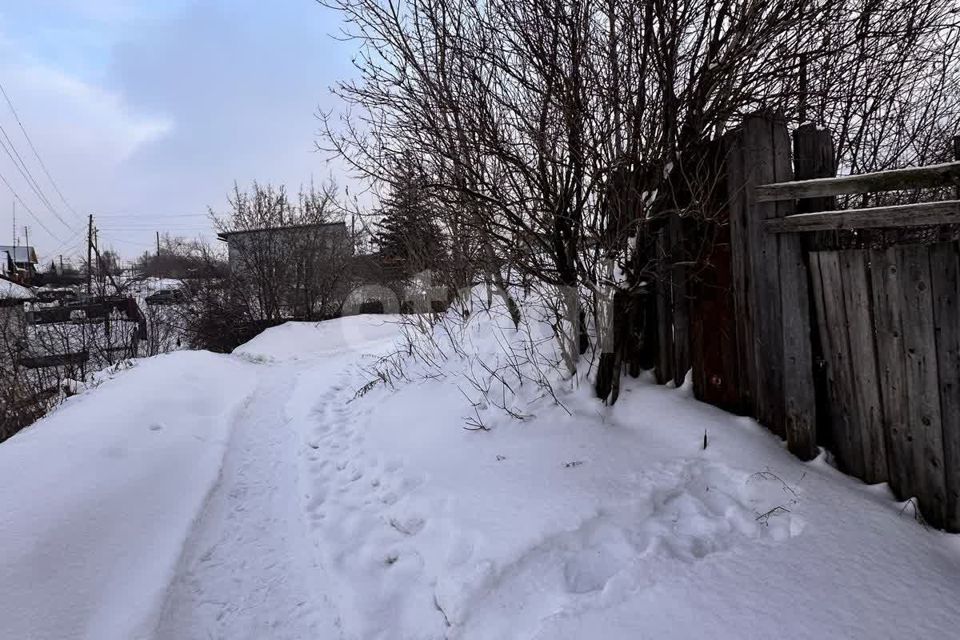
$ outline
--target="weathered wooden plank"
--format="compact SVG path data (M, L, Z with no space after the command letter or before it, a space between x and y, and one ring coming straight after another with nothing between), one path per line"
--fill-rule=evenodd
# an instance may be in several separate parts
M735 326L737 384L742 412L755 416L755 403L756 373L753 334L753 318L750 310L755 307L755 297L750 281L750 259L746 218L747 209L745 183L743 130L739 129L725 138L730 237L732 291Z
M871 192L946 186L960 182L960 161L922 167L913 167L865 174L808 180L784 181L759 185L755 190L756 202L764 202Z
M841 467L846 468L843 462L846 450L844 440L847 431L843 413L839 410L838 387L842 382L843 371L838 381L836 360L833 356L834 348L833 344L838 338L840 334L832 322L836 317L835 309L828 307L831 299L825 291L825 282L828 287L837 281L836 277L828 274L839 269L835 252L810 252L811 284L819 336L821 341L821 349L824 360L824 374L831 428L826 443L840 463Z
M952 531L960 531L960 265L958 261L958 242L933 244L930 256L934 320L936 340L943 442L946 496L946 516L945 527Z
M799 214L780 219L764 222L766 230L771 233L790 233L832 230L837 231L867 228L891 228L960 223L960 201L956 200L942 201L859 209L827 211Z
M826 363L832 422L833 449L841 468L852 475L862 478L864 466L862 441L853 410L853 366L851 362L848 336L848 322L844 292L844 279L839 251L824 251L819 253L821 311L823 319L819 321Z
M783 410L784 430L790 451L803 460L813 459L818 453L816 438L816 398L814 386L809 291L809 279L800 237L795 234L778 237L780 309L782 330L783 394ZM790 164L790 142L786 127L774 127L776 174L789 175L792 171ZM791 202L778 202L776 216L781 217L792 215L795 205Z
M779 246L777 237L764 231L762 221L778 217L777 205L773 202L759 203L751 198L751 186L775 181L790 173L789 163L777 162L777 155L789 155L789 149L781 149L782 137L774 134L774 129L786 127L783 119L762 115L754 115L743 120L746 190L748 214L746 218L750 259L749 277L757 304L750 310L754 317L755 360L757 376L756 395L756 418L781 437L786 437L784 422L783 339L779 274Z
M786 437L790 451L803 460L813 459L818 453L816 438L817 427L816 404L813 375L813 361L810 329L809 294L807 270L800 248L796 247L781 247L781 304L783 312L784 384L784 416Z
M810 235L800 236L805 257L810 265L808 273L810 339L813 379L815 414L814 439L823 439L822 434L829 434L831 426L829 389L827 385L822 344L813 290L814 280L819 281L819 266L815 273L810 252ZM804 180L836 176L836 163L834 146L831 131L810 123L799 126L793 133L793 148L794 180ZM822 197L796 200L795 213L803 213L836 209L836 197Z
M658 383L663 384L674 379L673 365L674 363L673 354L672 271L667 264L672 259L669 247L669 242L665 230L661 230L657 233L656 244L657 266L656 301L658 341L657 363L655 372Z
M690 368L690 306L688 296L688 269L686 265L684 220L675 215L670 218L668 229L668 237L674 258L670 276L672 285L673 359L672 369L675 386L680 386Z
M794 177L796 181L836 176L836 168L834 148L831 132L808 122L797 128L793 134ZM797 200L796 213L832 210L836 208L836 197L823 197Z
M874 250L870 252L874 331L876 340L878 372L880 383L883 425L886 444L889 483L895 495L902 500L916 495L918 482L912 463L910 435L908 421L906 370L902 326L900 274L896 247L890 247L884 250Z
M855 441L859 441L862 450L864 463L862 479L871 484L887 481L886 451L877 365L877 358L873 327L871 290L867 265L867 252L863 250L839 251L847 322L846 332L851 373L852 397L847 400L851 403L852 427L856 432Z
M936 342L934 329L929 254L929 249L921 245L896 246L901 281L902 323L906 376L908 442L911 446L911 457L917 484L917 495L924 517L936 526L942 526L946 513L946 497L942 429L938 380Z
M705 240L704 247L697 252L699 264L691 280L689 293L690 305L691 367L693 372L694 392L698 399L732 412L743 412L738 385L736 327L738 322L733 305L730 216L725 170L728 147L722 139L711 144L707 164L714 177L705 208L713 213L708 221L701 221L695 227Z

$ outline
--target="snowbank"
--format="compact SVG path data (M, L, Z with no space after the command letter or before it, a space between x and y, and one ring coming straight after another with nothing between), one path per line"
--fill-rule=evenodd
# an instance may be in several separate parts
M0 445L0 637L44 639L90 638L123 640L150 637L181 552L182 544L218 475L229 434L230 418L253 390L253 366L222 355L183 352L144 360L91 391L68 400L59 410Z
M960 623L960 552L956 537L925 529L914 520L911 506L895 502L885 486L869 487L832 469L824 457L804 464L787 453L782 442L751 420L736 417L691 399L689 389L667 389L644 379L627 382L616 407L600 406L585 383L555 384L563 409L533 389L520 392L523 402L501 402L499 386L485 402L468 379L505 358L501 345L515 339L500 318L475 312L461 336L462 356L449 349L438 367L411 360L405 363L411 382L369 387L370 373L357 367L318 402L298 404L293 412L303 433L302 490L321 564L347 636L361 638L752 638L806 638L951 637ZM293 396L307 398L320 382L307 372ZM521 422L494 409L493 400L531 415ZM488 431L468 429L480 415Z
M318 322L291 322L266 330L250 341L234 350L234 354L253 360L268 361L285 361L321 358L346 352L356 348L371 348L377 343L392 343L397 337L399 315L361 315Z
M29 288L8 280L0 278L0 299L5 300L21 300L25 301L34 299L34 294Z

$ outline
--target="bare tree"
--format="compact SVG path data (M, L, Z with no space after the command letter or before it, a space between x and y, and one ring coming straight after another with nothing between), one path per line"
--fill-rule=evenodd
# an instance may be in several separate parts
M618 351L614 315L643 316L638 293L658 287L663 271L679 264L699 265L710 240L679 255L661 252L654 238L692 224L711 225L721 196L716 139L747 113L763 108L779 110L795 121L815 119L840 131L840 165L860 169L930 159L938 153L934 137L956 123L958 13L946 3L927 0L906 9L891 0L685 0L633 3L608 0L518 0L477 3L470 0L326 0L347 20L347 36L358 42L357 77L335 88L352 110L339 120L327 116L323 148L337 153L371 182L401 183L394 158L414 157L430 188L451 247L453 256L506 292L520 285L541 287L554 311L558 343L569 373L576 372L580 355L590 348L584 325L591 324L599 334L601 351ZM597 393L615 400L622 357L604 361L606 383Z
M255 183L249 193L235 187L229 213L219 216L211 212L215 225L228 238L230 271L226 284L229 295L243 306L252 320L269 323L285 319L319 319L337 314L349 290L349 270L353 253L352 239L335 200L336 189L331 183L319 190L313 187L301 191L294 201L288 196L285 189Z

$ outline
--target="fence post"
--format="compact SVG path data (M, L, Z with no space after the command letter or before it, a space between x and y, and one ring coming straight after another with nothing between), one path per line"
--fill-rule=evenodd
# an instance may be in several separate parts
M673 300L674 289L673 284L674 270L671 263L674 259L673 248L668 228L663 228L656 233L655 248L657 279L656 285L657 339L658 350L655 371L658 384L664 384L675 379L674 337L673 326L674 317Z
M755 418L782 437L786 437L784 414L784 375L782 309L779 264L779 245L777 236L766 232L762 225L765 220L780 217L782 213L776 202L756 203L754 188L759 185L790 180L792 175L789 158L789 140L786 136L785 123L773 114L761 113L746 117L743 125L744 147L744 197L746 205L745 226L749 264L747 284L753 290L752 303L749 312L753 317L753 331L755 379ZM776 135L778 129L783 129L783 135Z
M688 288L689 270L685 264L686 257L686 245L685 220L675 213L670 220L668 234L672 251L672 265L670 277L672 282L673 360L673 379L676 387L681 386L690 367L690 326Z
M736 403L743 414L756 415L756 381L757 373L755 367L753 313L756 303L750 276L751 268L747 228L747 189L745 144L743 128L725 134L723 141L729 217L732 307L735 325L734 336L736 356Z
M795 180L835 177L837 173L832 135L829 130L819 128L811 123L799 126L793 133L794 173ZM813 379L814 404L816 412L812 417L813 421L812 432L808 434L806 444L797 448L806 449L806 454L799 457L811 457L816 454L816 439L818 422L830 421L829 393L825 370L817 367L817 361L823 361L822 338L819 334L814 302L808 300L808 319L811 351L810 356L810 371ZM806 213L836 209L836 199L833 195L824 197L797 200L796 209L797 213ZM814 275L808 271L806 284L808 292L813 290L809 279ZM809 259L804 259L805 266L809 271Z
M821 129L810 123L797 127L793 134L794 180L804 180L818 178L835 177L837 172L834 155L834 146L831 133L828 129ZM797 200L796 213L836 210L836 198L832 196Z
M749 254L748 285L754 289L755 308L750 310L754 317L756 392L755 401L756 417L776 433L786 438L791 451L803 460L816 456L816 401L813 378L807 267L804 263L800 237L794 234L774 234L766 232L763 226L765 220L787 216L794 212L793 201L757 202L752 191L757 185L791 180L793 176L790 152L790 137L782 115L765 113L746 117L743 128L745 161L744 196L747 208L746 216L747 250Z

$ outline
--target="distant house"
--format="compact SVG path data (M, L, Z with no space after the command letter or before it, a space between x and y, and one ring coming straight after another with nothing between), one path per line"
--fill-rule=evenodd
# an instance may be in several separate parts
M353 241L344 222L334 222L225 232L218 234L219 239L227 243L229 266L235 285L245 289L244 296L253 309L266 320L284 318L318 319L335 315L339 312L343 296L349 291L350 283L348 273L353 252Z
M264 262L266 258L272 259L276 257L282 258L284 254L294 255L300 247L315 247L319 252L330 251L340 251L352 253L352 246L349 242L349 236L345 222L317 223L316 224L283 226L260 229L230 231L218 233L218 238L228 244L228 260L231 270L243 270L253 263Z
M3 262L3 275L18 282L27 283L32 282L37 273L38 258L35 249L31 246L12 246L0 245L0 262Z
M234 276L246 277L259 290L256 294L264 303L270 295L261 289L275 289L281 300L277 303L293 311L295 317L304 315L302 308L298 311L296 302L304 297L302 293L311 286L310 281L322 281L313 287L313 295L323 294L340 301L330 312L345 315L364 313L386 313L439 311L446 308L449 298L447 288L433 285L431 271L409 274L404 260L378 254L355 255L346 223L337 222L223 232L218 234L219 239L227 243L229 267Z

